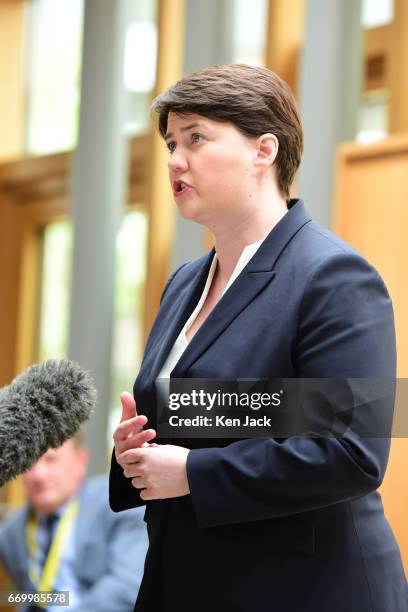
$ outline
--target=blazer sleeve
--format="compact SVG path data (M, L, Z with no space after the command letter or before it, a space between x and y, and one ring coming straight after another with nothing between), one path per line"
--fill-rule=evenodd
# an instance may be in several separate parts
M354 499L378 488L384 475L389 451L389 439L358 436L351 434L340 437L293 437L282 440L267 438L240 440L225 447L191 450L187 459L187 471L194 511L200 527L206 527L285 516L307 511ZM309 277L300 307L296 342L293 348L293 358L297 377L303 378L378 378L395 379L395 336L391 301L383 282L375 269L356 253L339 252L326 259ZM385 407L392 412L394 406L392 401Z

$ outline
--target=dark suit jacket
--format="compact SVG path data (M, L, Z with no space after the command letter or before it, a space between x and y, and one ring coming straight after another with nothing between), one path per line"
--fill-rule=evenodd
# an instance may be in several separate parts
M159 599L164 597L167 611L176 612L255 612L407 612L407 586L396 541L385 518L380 497L376 491L383 478L390 445L386 438L360 438L346 435L342 437L226 440L174 441L192 449L188 456L187 471L191 494L180 498L148 502L146 514L150 543L144 577L135 609L139 612L161 610ZM311 220L301 200L291 200L289 209L199 329L170 375L174 378L376 378L395 377L395 341L391 301L380 275L351 247ZM200 297L213 256L212 252L178 269L165 287L160 310L149 337L134 392L140 412L148 416L150 428L156 426L154 383L172 345ZM110 504L117 512L144 503L113 457L110 480Z

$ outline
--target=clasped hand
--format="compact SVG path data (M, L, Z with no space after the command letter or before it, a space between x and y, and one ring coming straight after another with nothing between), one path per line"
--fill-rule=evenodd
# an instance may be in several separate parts
M186 464L189 449L173 445L163 445L149 442L157 436L154 429L143 430L142 427L149 421L145 415L137 415L135 399L127 392L121 394L122 410L121 420L113 435L115 446L115 456L118 463L123 469L124 476L132 479L132 484L136 489L141 489L140 494L141 499L146 500L163 499L187 495L190 491L187 477Z

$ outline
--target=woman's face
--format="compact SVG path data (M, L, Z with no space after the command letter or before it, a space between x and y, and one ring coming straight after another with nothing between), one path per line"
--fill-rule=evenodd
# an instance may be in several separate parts
M165 138L170 155L168 163L170 181L174 197L182 216L212 227L226 219L232 219L249 213L255 202L251 196L254 186L256 151L256 139L246 138L232 123L215 121L199 115L193 114L179 116L171 112L168 117L167 132Z

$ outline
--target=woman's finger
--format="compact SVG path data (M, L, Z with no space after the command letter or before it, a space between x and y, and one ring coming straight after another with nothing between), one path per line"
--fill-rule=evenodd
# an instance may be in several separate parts
M136 463L130 463L128 464L121 464L125 477L129 478L142 477L141 468L140 469L140 464Z
M115 443L127 439L131 435L139 433L143 426L147 423L148 419L145 415L139 415L123 422L118 425L113 434L113 438Z
M144 430L127 438L124 440L119 441L115 444L116 456L118 457L128 450L137 448L142 447L151 440L156 437L156 432L152 429L147 429L149 430Z
M132 395L127 392L123 392L120 396L121 401L122 405L122 413L120 423L133 418L137 416L136 403Z
M147 486L145 481L143 477L141 476L137 476L137 475L133 477L131 483L135 488L140 489L144 488Z

